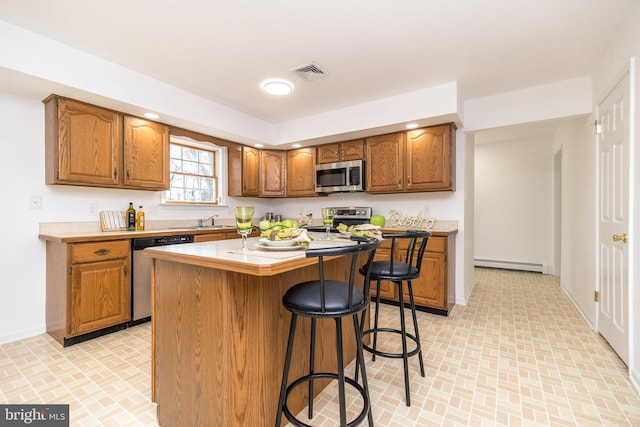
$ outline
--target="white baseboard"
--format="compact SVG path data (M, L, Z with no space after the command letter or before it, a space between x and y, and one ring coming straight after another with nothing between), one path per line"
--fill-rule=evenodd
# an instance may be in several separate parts
M474 265L478 267L486 267L495 268L516 270L537 272L541 273L546 274L547 269L545 265L541 264L518 262L495 260L478 259L474 259Z
M41 326L43 327L34 328L26 330L22 330L11 334L5 335L0 336L0 345L21 340L27 338L29 338L46 333L46 326Z
M640 395L640 372L634 369L629 369L629 375L631 382L635 388L638 394Z

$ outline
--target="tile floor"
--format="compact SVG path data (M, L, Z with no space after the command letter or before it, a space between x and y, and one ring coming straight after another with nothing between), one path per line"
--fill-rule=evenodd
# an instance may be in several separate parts
M640 397L629 381L626 367L599 335L590 330L559 287L558 277L490 269L476 269L477 283L467 306L456 306L448 317L418 313L425 356L426 378L420 377L417 361L412 359L410 368L412 407L405 407L401 361L381 358L367 362L376 426L640 426ZM46 334L0 346L0 403L70 403L71 426L156 426L154 404L150 402L150 325L145 324L63 349ZM333 426L338 417L334 407L336 391L330 387L315 401L314 426ZM380 310L387 325L396 321L398 307L383 305ZM390 339L383 343L389 351L397 343Z

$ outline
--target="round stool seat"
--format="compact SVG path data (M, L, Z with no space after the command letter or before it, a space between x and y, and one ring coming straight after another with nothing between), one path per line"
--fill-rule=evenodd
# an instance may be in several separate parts
M324 312L321 301L321 286L320 281L310 281L301 283L289 289L283 297L282 301L284 306L291 311L308 316L319 315L327 317L340 316L362 311L368 302L360 289L356 287L350 289L343 281L328 280L324 280L324 287L325 298L324 305ZM351 291L351 307L349 299L349 291Z
M420 271L413 265L401 262L396 262L392 263L388 261L374 261L371 268L371 279L377 280L378 278L388 280L407 280L414 279L420 276Z

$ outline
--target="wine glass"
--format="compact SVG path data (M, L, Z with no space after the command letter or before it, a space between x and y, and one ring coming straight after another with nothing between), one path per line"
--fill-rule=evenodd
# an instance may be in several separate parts
M252 231L253 223L254 207L250 206L240 206L235 208L235 215L237 228L237 232L241 235L242 239L242 247L241 252L246 254L247 250L247 235Z
M325 237L326 240L330 240L330 234L331 225L332 227L334 221L335 209L333 208L322 208L321 210L323 223L325 227L326 230Z

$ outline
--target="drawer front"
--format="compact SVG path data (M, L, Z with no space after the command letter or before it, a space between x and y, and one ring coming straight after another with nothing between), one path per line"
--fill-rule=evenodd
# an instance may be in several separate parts
M439 252L443 253L446 251L447 237L436 236L432 236L428 238L427 244L426 251L431 252ZM401 240L397 240L397 247L402 250L406 250L408 242L406 238ZM391 248L391 239L385 239L380 242L379 248Z
M439 252L443 253L446 251L447 237L433 236L428 238L427 244L426 251L431 252Z
M72 244L71 248L71 262L74 263L90 262L130 257L130 245L129 240L119 240L117 241L96 242Z

